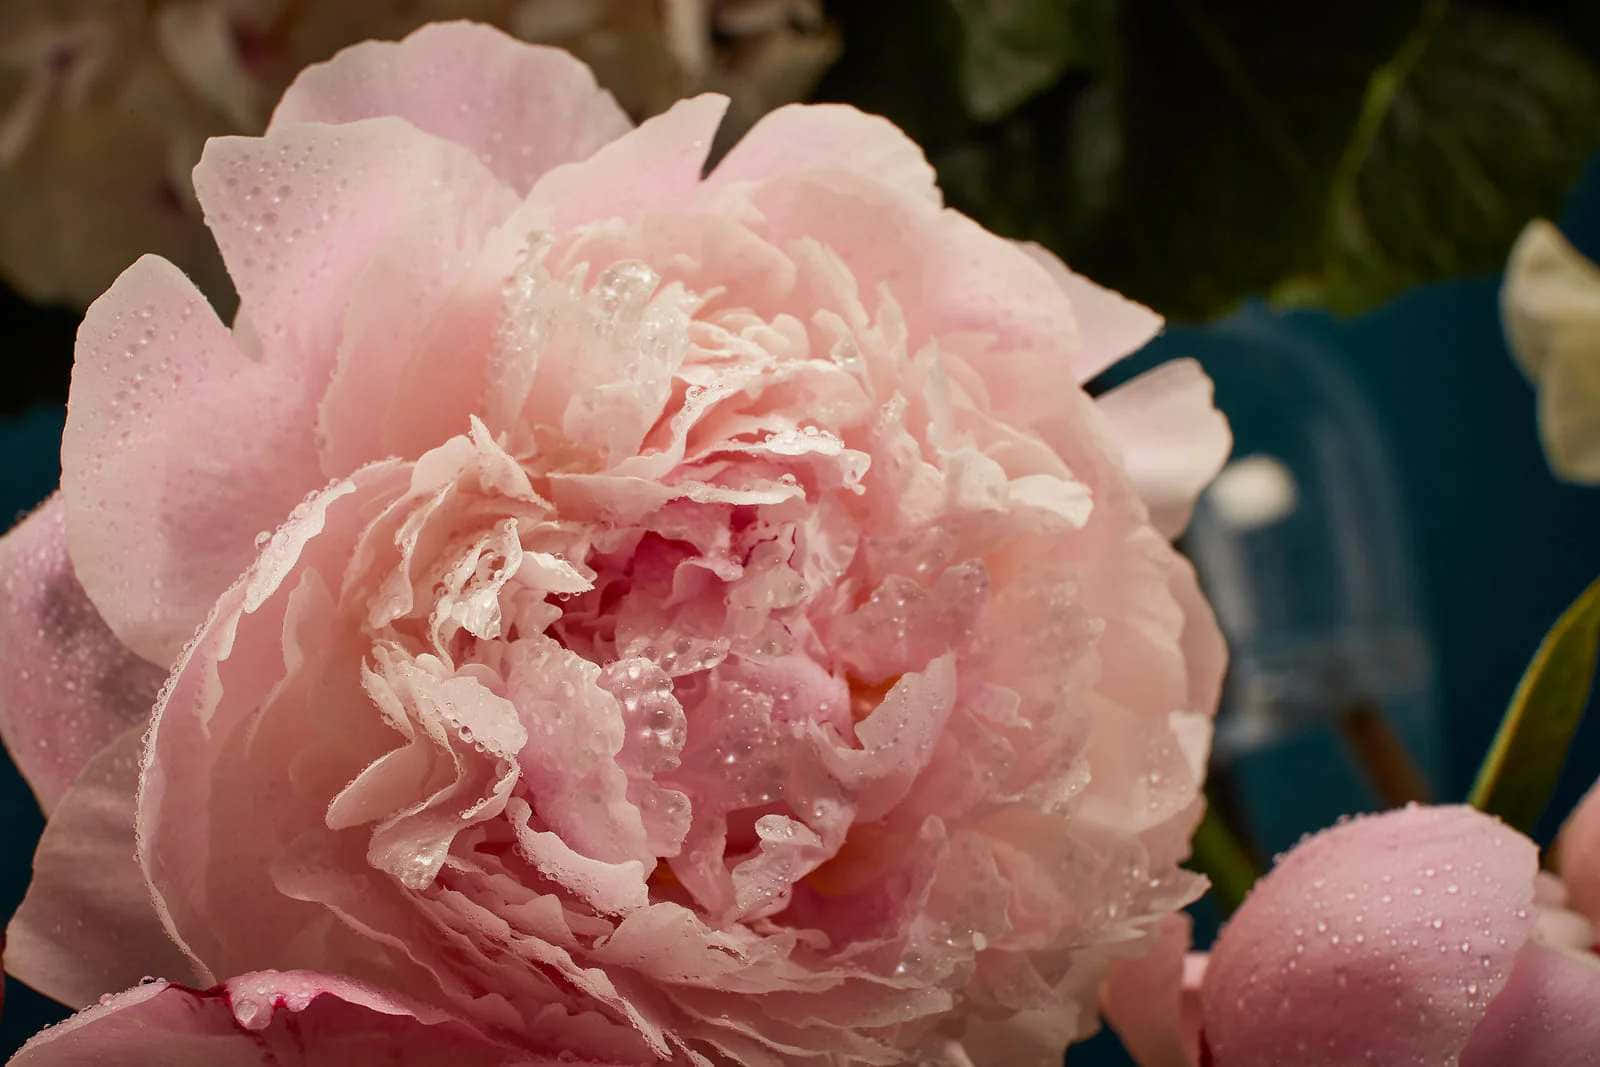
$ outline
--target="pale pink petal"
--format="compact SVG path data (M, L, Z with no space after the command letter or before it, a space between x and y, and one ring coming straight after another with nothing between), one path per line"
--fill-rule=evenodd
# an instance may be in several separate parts
M1080 382L1086 381L1151 340L1163 327L1163 317L1154 311L1072 271L1053 253L1037 243L1023 241L1020 247L1048 271L1071 301L1078 325L1080 349L1073 366Z
M337 589L366 508L404 488L409 473L396 462L374 464L315 494L273 535L250 570L218 599L210 617L174 669L173 680L155 710L141 781L137 823L140 860L169 931L216 975L287 964L295 951L289 937L305 925L308 905L286 899L265 874L300 832L324 825L329 801L354 775L345 773L323 796L308 795L304 787L318 765L305 759L293 769L302 789L290 789L289 759L305 749L340 766L350 750L376 757L398 736L371 713L357 672L332 667L330 659L355 663L368 648L350 636L355 628L334 609L330 589ZM240 758L233 750L250 737L251 758ZM218 762L230 755L226 780L219 780ZM247 835L228 828L250 825ZM248 923L226 920L248 914Z
M1462 1055L1460 1067L1593 1067L1600 1064L1600 984L1600 956L1587 952L1571 952L1530 941L1517 958L1509 981L1492 1003Z
M344 123L389 114L472 150L500 179L524 194L539 176L557 165L586 158L603 145L626 133L632 126L609 93L599 88L590 70L564 50L522 43L486 25L458 22L426 25L399 42L366 41L343 50L331 59L303 70L278 103L269 130L294 122Z
M1188 949L1191 936L1191 922L1187 914L1177 913L1167 916L1146 933L1148 945L1143 955L1114 963L1100 994L1105 1018L1141 1067L1194 1067L1199 1061L1200 1007L1196 977L1199 969L1189 965Z
M818 752L832 775L853 790L858 819L865 822L880 819L901 801L932 758L935 746L955 703L957 677L954 657L947 654L932 660L923 671L902 674L875 709L855 727L858 748L819 742ZM829 737L824 729L815 731L817 738Z
M1585 795L1564 824L1556 840L1555 851L1559 871L1568 893L1568 907L1583 914L1596 924L1600 924L1600 783L1596 783Z
M1217 622L1215 614L1200 585L1198 576L1190 561L1173 552L1168 558L1167 587L1183 612L1184 622L1179 642L1185 665L1187 682L1184 708L1213 717L1219 704L1223 680L1228 666L1228 648Z
M1102 395L1097 402L1122 450L1128 472L1150 512L1151 521L1167 538L1179 536L1188 522L1196 499L1219 471L1233 446L1227 419L1212 405L1212 382L1194 359L1178 359L1163 364Z
M729 151L707 180L712 187L733 182L757 180L807 170L845 170L858 173L939 205L942 201L933 170L919 146L888 120L842 104L786 105L767 114Z
M1224 929L1210 957L1203 988L1205 1038L1218 1064L1275 1063L1304 1064L1450 1062L1464 1047L1507 980L1532 927L1532 899L1538 852L1532 842L1488 816L1464 807L1415 807L1355 819L1310 838L1287 855L1256 887Z
M645 831L638 810L626 799L628 780L615 759L624 742L624 721L619 701L599 685L599 668L547 638L519 641L508 649L505 682L519 709L539 723L544 735L521 753L522 770L540 816L568 846L592 858L619 865L630 860L639 861L637 876L641 881L654 857L646 848Z
M33 876L26 897L6 928L5 970L41 993L74 1007L90 1004L99 996L131 985L150 972L193 981L195 970L164 929L135 856L134 818L143 726L129 728L88 762L49 820L33 861Z
M11 663L0 677L0 737L48 815L88 760L128 726L146 721L165 673L131 652L111 633L76 578L68 557L62 496L54 495L0 541L0 644Z
M392 455L415 457L462 430L470 415L484 410L490 351L501 308L496 256L479 256L490 228L512 210L511 196L487 195L464 212L422 212L398 232L387 236L352 281L356 291L386 294L384 299L353 300L343 318L335 368L317 412L323 469L330 474L344 474L367 462Z
M649 210L681 209L696 197L703 165L729 101L717 94L706 94L682 101L604 147L584 162L554 168L535 184L521 213L527 221L519 236L526 237L527 228L540 223L557 230L600 219L627 218Z
M537 1055L496 1043L467 1024L433 1008L407 1003L350 980L308 971L268 971L242 975L204 992L160 980L136 986L35 1036L10 1062L15 1067L73 1067L111 1063L124 1067L343 1067L350 1064L392 1064L410 1067L454 1067L461 1064L531 1067L557 1063L555 1055ZM578 1062L570 1050L560 1062Z
M368 316L381 306L411 319L448 289L455 268L475 255L484 235L507 215L516 198L511 190L466 148L421 131L403 120L386 116L333 126L314 123L279 124L263 138L220 137L209 140L194 174L195 190L242 301L238 319L242 344L267 360L292 366L299 381L316 396L323 390L338 350L347 311L358 304ZM379 253L397 254L414 256L411 284L375 290L358 283Z
M294 372L248 359L190 281L168 261L147 256L134 263L90 308L79 331L62 453L67 536L74 572L114 633L137 654L167 667L219 594L250 562L257 532L273 528L307 489L321 482L314 453L311 412Z

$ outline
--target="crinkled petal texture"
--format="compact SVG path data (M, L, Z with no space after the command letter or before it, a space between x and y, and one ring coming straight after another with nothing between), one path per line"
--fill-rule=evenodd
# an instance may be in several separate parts
M0 540L0 644L9 662L0 677L0 736L47 814L51 813L86 763L130 726L147 722L164 673L122 646L98 614L75 575L68 557L62 498L57 494Z
M316 481L232 587L214 589L247 521L152 507L154 549L123 539L123 552L182 558L194 539L220 553L202 582L215 603L164 692L143 773L138 821L142 861L168 927L210 976L299 968L350 975L434 1005L537 1055L555 1054L574 1027L611 1059L750 1064L1047 1063L1095 1023L1094 998L1108 963L1201 886L1183 870L1225 654L1192 572L1158 530L1124 459L1142 400L1107 417L1075 382L1147 335L1158 320L943 209L921 154L890 125L841 108L779 110L703 177L724 100L691 99L580 160L515 178L478 117L457 128L406 67L449 71L437 91L471 111L476 64L520 86L552 60L481 57L511 44L460 27L343 54L297 87L334 103L287 102L266 139L214 142L196 177L244 303L217 363L247 376L294 369L282 399L285 463L311 447ZM227 473L239 507L283 472L265 459L188 447L189 464ZM1189 382L1146 398L1166 416L1211 429L1209 393ZM232 426L184 430L250 441L248 403L239 399ZM551 137L525 108L505 135ZM517 94L490 89L483 106L513 106ZM392 90L401 119L372 117ZM184 472L171 441L162 478Z
M1299 844L1257 886L1223 931L1210 957L1202 989L1205 1039L1218 1065L1284 1063L1327 1065L1373 1062L1391 1064L1454 1063L1487 1016L1500 1017L1498 996L1524 964L1520 955L1532 934L1537 850L1531 841L1490 817L1465 807L1412 808L1353 819ZM1530 1001L1542 997L1538 964L1532 991L1516 994ZM1505 1025L1524 1016L1525 1005L1506 1009ZM1558 1015L1540 1025L1560 1026Z
M558 1062L623 1067L621 1063L590 1058L580 1043L566 1049L561 1057L538 1058L489 1038L475 1028L442 1012L343 978L309 972L264 972L239 976L213 989L201 991L155 979L103 1000L99 1004L36 1036L9 1061L15 1067L74 1067L111 1063L124 1067L343 1067L350 1064L391 1064L406 1067L454 1067L465 1063L487 1067L550 1067Z

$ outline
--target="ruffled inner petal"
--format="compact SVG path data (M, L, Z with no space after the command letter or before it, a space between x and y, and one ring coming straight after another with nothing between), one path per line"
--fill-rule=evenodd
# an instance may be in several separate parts
M551 170L471 269L499 263L510 277L491 315L480 305L468 341L489 345L481 407L431 450L325 491L283 530L195 647L166 703L149 773L148 866L184 939L208 964L234 970L329 959L486 1025L530 1032L589 1010L652 1056L896 1063L964 1047L975 1062L1029 1062L1093 1024L1085 1010L1112 950L1199 892L1200 880L1179 872L1222 659L1190 575L1148 523L1102 414L1077 391L1057 402L1036 385L1073 342L1073 322L1047 274L1023 253L854 173L702 187L683 139L714 124L717 103L684 104L577 167ZM280 804L260 845L229 841L224 828L247 820L225 800L200 827L180 828L174 804L218 802L209 781L238 765L288 767L288 782L250 784ZM902 249L865 247L856 229L881 208L930 248L950 237L993 270L974 292ZM663 167L664 190L607 213L577 178L618 175L647 162ZM230 894L248 894L269 916L250 933L195 929ZM188 743L203 774L173 772L174 748Z

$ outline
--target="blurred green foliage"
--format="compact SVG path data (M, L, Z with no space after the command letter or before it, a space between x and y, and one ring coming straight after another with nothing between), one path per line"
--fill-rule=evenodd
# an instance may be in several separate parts
M1516 232L1533 215L1555 213L1584 160L1600 147L1600 4L1468 4L1431 0L1314 5L1186 0L843 0L829 9L843 30L846 51L817 94L887 114L926 147L950 202L1000 233L1042 241L1083 271L1178 318L1211 318L1253 293L1350 312L1366 309L1413 285L1445 277L1498 270Z

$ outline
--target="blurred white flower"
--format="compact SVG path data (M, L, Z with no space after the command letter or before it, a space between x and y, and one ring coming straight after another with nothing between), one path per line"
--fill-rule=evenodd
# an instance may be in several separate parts
M467 19L494 24L521 38L565 47L590 63L602 83L635 119L659 112L681 97L711 89L734 100L722 136L735 137L769 109L805 96L838 54L839 43L816 0L392 0L354 4L282 0L6 0L7 29L0 45L0 202L0 270L7 282L34 300L85 306L143 251L156 252L176 262L211 296L227 304L231 291L190 187L189 174L207 137L264 130L272 106L297 71L363 39L401 37L430 20Z
M1537 389L1539 431L1549 466L1560 479L1581 484L1600 484L1600 267L1577 251L1550 222L1538 218L1527 225L1511 251L1501 291L1501 312L1508 345L1520 368Z

